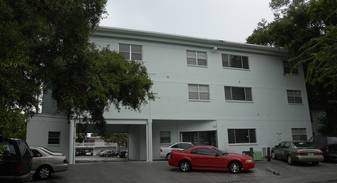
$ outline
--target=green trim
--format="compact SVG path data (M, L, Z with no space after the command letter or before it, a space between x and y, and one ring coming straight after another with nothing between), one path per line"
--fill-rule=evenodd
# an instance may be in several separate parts
M127 29L120 28L102 27L98 27L94 33L93 33L92 37L97 37L112 38L129 40L144 41L161 43L179 45L190 46L204 48L213 50L215 47L219 51L228 51L249 53L262 54L277 56L281 56L283 57L287 55L287 50L283 48L278 48L258 45L239 43L231 42L220 40L205 39L185 36L168 34L154 32L142 31Z

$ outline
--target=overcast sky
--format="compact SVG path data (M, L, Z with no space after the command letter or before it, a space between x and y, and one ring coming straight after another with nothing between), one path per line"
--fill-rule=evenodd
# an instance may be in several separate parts
M258 22L263 18L269 21L273 20L273 14L268 5L270 0L108 0L106 9L108 13L100 24L102 26L117 27L141 30L165 33L183 35L203 38L218 39L236 42L245 42L246 38L251 34L256 27Z

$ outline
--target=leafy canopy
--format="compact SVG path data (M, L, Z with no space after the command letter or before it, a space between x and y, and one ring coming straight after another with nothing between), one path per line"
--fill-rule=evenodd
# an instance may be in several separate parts
M275 18L273 22L268 23L265 21L260 22L258 26L254 31L247 39L248 43L268 45L287 48L289 52L289 61L295 65L300 64L305 64L306 80L312 84L322 84L326 87L336 88L337 84L337 65L336 61L337 57L337 1L333 0L272 0L270 6L274 11Z
M88 114L88 119L95 122L104 121L103 114L104 109L110 104L128 106L134 109L138 109L141 103L146 102L146 98L153 98L150 89L152 84L143 65L132 61L128 62L117 54L108 49L98 50L89 42L89 38L95 30L104 12L106 0L40 0L36 1L18 0L0 0L0 105L1 109L0 118L4 124L25 123L26 119L22 117L22 113L33 115L38 109L41 89L51 91L58 104L59 110L65 112L69 118L84 111ZM5 117L6 115L17 116L12 118ZM12 131L7 127L8 132Z

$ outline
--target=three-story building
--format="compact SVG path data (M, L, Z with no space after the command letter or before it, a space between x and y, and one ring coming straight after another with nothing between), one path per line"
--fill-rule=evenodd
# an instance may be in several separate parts
M287 50L262 46L174 35L125 29L101 27L91 36L91 41L101 48L107 46L123 55L128 59L143 61L154 84L152 89L155 94L155 99L142 107L140 112L123 109L119 112L112 107L104 116L111 132L127 132L129 136L129 160L146 160L151 161L159 158L160 146L180 141L185 141L197 144L211 144L228 151L246 151L251 147L261 152L264 147L271 147L282 140L305 140L312 136L312 131L305 82L302 68L291 69L285 61L287 57ZM75 136L75 124L66 122L65 118L57 114L54 102L46 94L42 114L36 116L28 124L27 141L33 145L42 145L67 152L69 156L73 155L73 140ZM59 144L49 144L49 138L58 138Z

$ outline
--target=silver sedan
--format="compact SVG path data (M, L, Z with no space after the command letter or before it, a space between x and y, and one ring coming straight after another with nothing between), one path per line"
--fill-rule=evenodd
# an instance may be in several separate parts
M33 155L32 163L32 167L33 173L35 178L42 179L48 179L51 175L53 173L62 171L66 171L68 168L68 161L67 161L65 156L61 153L53 152L43 147L30 147L31 150Z
M286 160L290 165L294 163L295 162L309 162L313 164L314 165L318 165L320 161L323 161L323 156L322 151L313 147L312 144L305 142L298 142L284 141L279 144L272 149L272 154L271 154L273 159L277 159Z

